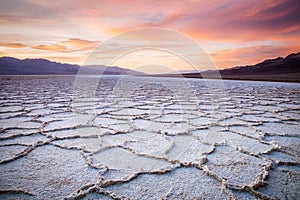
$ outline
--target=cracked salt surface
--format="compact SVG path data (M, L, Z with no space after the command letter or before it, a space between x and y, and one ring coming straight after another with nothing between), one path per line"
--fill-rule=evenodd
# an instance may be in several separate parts
M193 79L161 78L117 76L102 76L95 94L90 86L94 79L85 77L82 85L74 85L74 76L13 76L1 77L0 114L0 199L298 199L300 195L300 127L299 120L300 84L283 83L236 81L208 81ZM224 90L217 86L224 83Z

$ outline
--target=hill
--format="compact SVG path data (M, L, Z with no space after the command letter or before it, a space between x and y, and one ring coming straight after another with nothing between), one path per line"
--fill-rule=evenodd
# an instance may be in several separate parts
M84 69L84 74L94 74L119 75L127 74L138 75L143 74L143 73L132 70L122 68L118 67L109 67L101 65L97 66L98 65L85 66L81 67L80 65L76 65L56 62L54 62L44 59L25 59L23 60L11 57L0 57L0 75L76 75L79 69Z
M273 59L269 59L257 64L253 65L241 66L220 70L219 71L213 70L204 71L200 73L182 73L181 75L185 77L202 78L202 77L209 78L219 78L218 74L221 75L222 79L228 79L249 80L253 80L276 81L283 81L296 82L300 82L300 52L296 53L293 53L284 58L280 57Z

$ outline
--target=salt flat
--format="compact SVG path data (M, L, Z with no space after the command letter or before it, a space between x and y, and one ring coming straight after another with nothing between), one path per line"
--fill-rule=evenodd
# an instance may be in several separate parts
M162 78L119 76L103 76L99 82L96 90L90 86L99 80L86 77L81 85L80 78L70 76L1 76L0 112L0 199L297 199L300 195L300 84L240 81L222 81L176 78Z

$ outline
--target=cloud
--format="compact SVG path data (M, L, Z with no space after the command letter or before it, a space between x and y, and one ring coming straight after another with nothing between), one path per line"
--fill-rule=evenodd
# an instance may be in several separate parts
M31 48L41 50L53 51L64 52L69 50L65 47L58 44L51 44L47 45L42 45L34 46Z
M187 34L200 40L226 40L243 41L267 39L275 37L280 37L282 33L291 31L296 29L300 29L299 15L300 5L297 1L276 1L276 3L262 0L263 1L238 1L234 0L229 2L219 1L220 3L213 1L214 3L209 6L203 5L202 9L198 5L184 7L177 15L176 21L173 20L174 16L165 15L164 26L173 26Z
M99 43L100 42L84 40L80 39L72 38L53 44L41 45L33 46L32 48L34 49L51 51L62 52L73 52L90 50L94 49Z
M216 0L209 1L203 0L195 1L189 0L187 1L175 0L171 2L154 0L144 1L134 0L130 1L108 0L103 1L91 0L86 2L80 1L58 0L54 0L50 2L39 0L25 0L13 3L2 3L2 15L7 17L3 19L15 19L19 20L26 19L26 23L30 25L30 19L34 25L38 23L41 27L44 20L48 26L50 22L57 26L63 31L74 26L87 31L95 31L95 26L99 26L99 32L107 31L110 35L134 28L150 26L170 28L183 32L199 40L215 39L213 40L252 40L264 38L277 37L283 33L300 30L300 23L298 19L300 18L300 5L298 0L279 0L275 1L265 0L242 1L238 0L224 0L220 1ZM19 12L25 10L30 10L30 12ZM35 22L38 18L42 22Z
M131 28L152 26L169 28L184 32L186 34L198 40L229 40L242 41L257 40L279 37L284 38L283 33L291 32L296 30L300 30L300 23L298 19L300 18L300 3L296 0L280 0L276 1L262 0L245 1L233 0L213 1L208 2L206 1L173 1L169 4L158 1L151 1L151 6L146 3L138 3L130 8L123 4L114 4L108 9L114 14L99 11L95 12L89 11L100 18L105 14L105 18L114 21L111 25L107 25L106 29L110 29L112 33L129 30Z
M0 43L1 48L2 47L15 48L23 48L27 47L27 45L19 43Z
M60 44L70 49L81 50L81 51L84 50L89 50L94 48L100 43L96 41L91 41L74 38L72 38L61 42L60 43Z

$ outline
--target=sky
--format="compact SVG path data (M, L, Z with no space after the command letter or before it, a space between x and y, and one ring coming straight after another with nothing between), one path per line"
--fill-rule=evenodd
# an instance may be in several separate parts
M217 68L221 69L238 66L255 64L269 58L284 57L291 53L300 52L300 4L299 0L180 0L167 1L161 0L132 0L128 1L122 0L54 0L50 1L40 0L0 0L0 56L10 56L22 59L29 58L43 58L59 62L86 65L92 54L95 58L97 50L103 44L116 36L138 28L152 27L173 30L195 41L209 56ZM163 51L166 45L181 47L175 38L172 44L162 41L158 49L137 49L118 58L111 64L133 69L140 69L151 68L151 63L158 73L161 68L176 70L190 70L195 69L188 62L169 52ZM147 47L147 43L140 42L140 37L136 38L133 34L127 42ZM116 55L120 53L125 44L110 42ZM97 54L101 58L109 57L112 51L110 48ZM213 68L210 66L200 66L201 69Z

